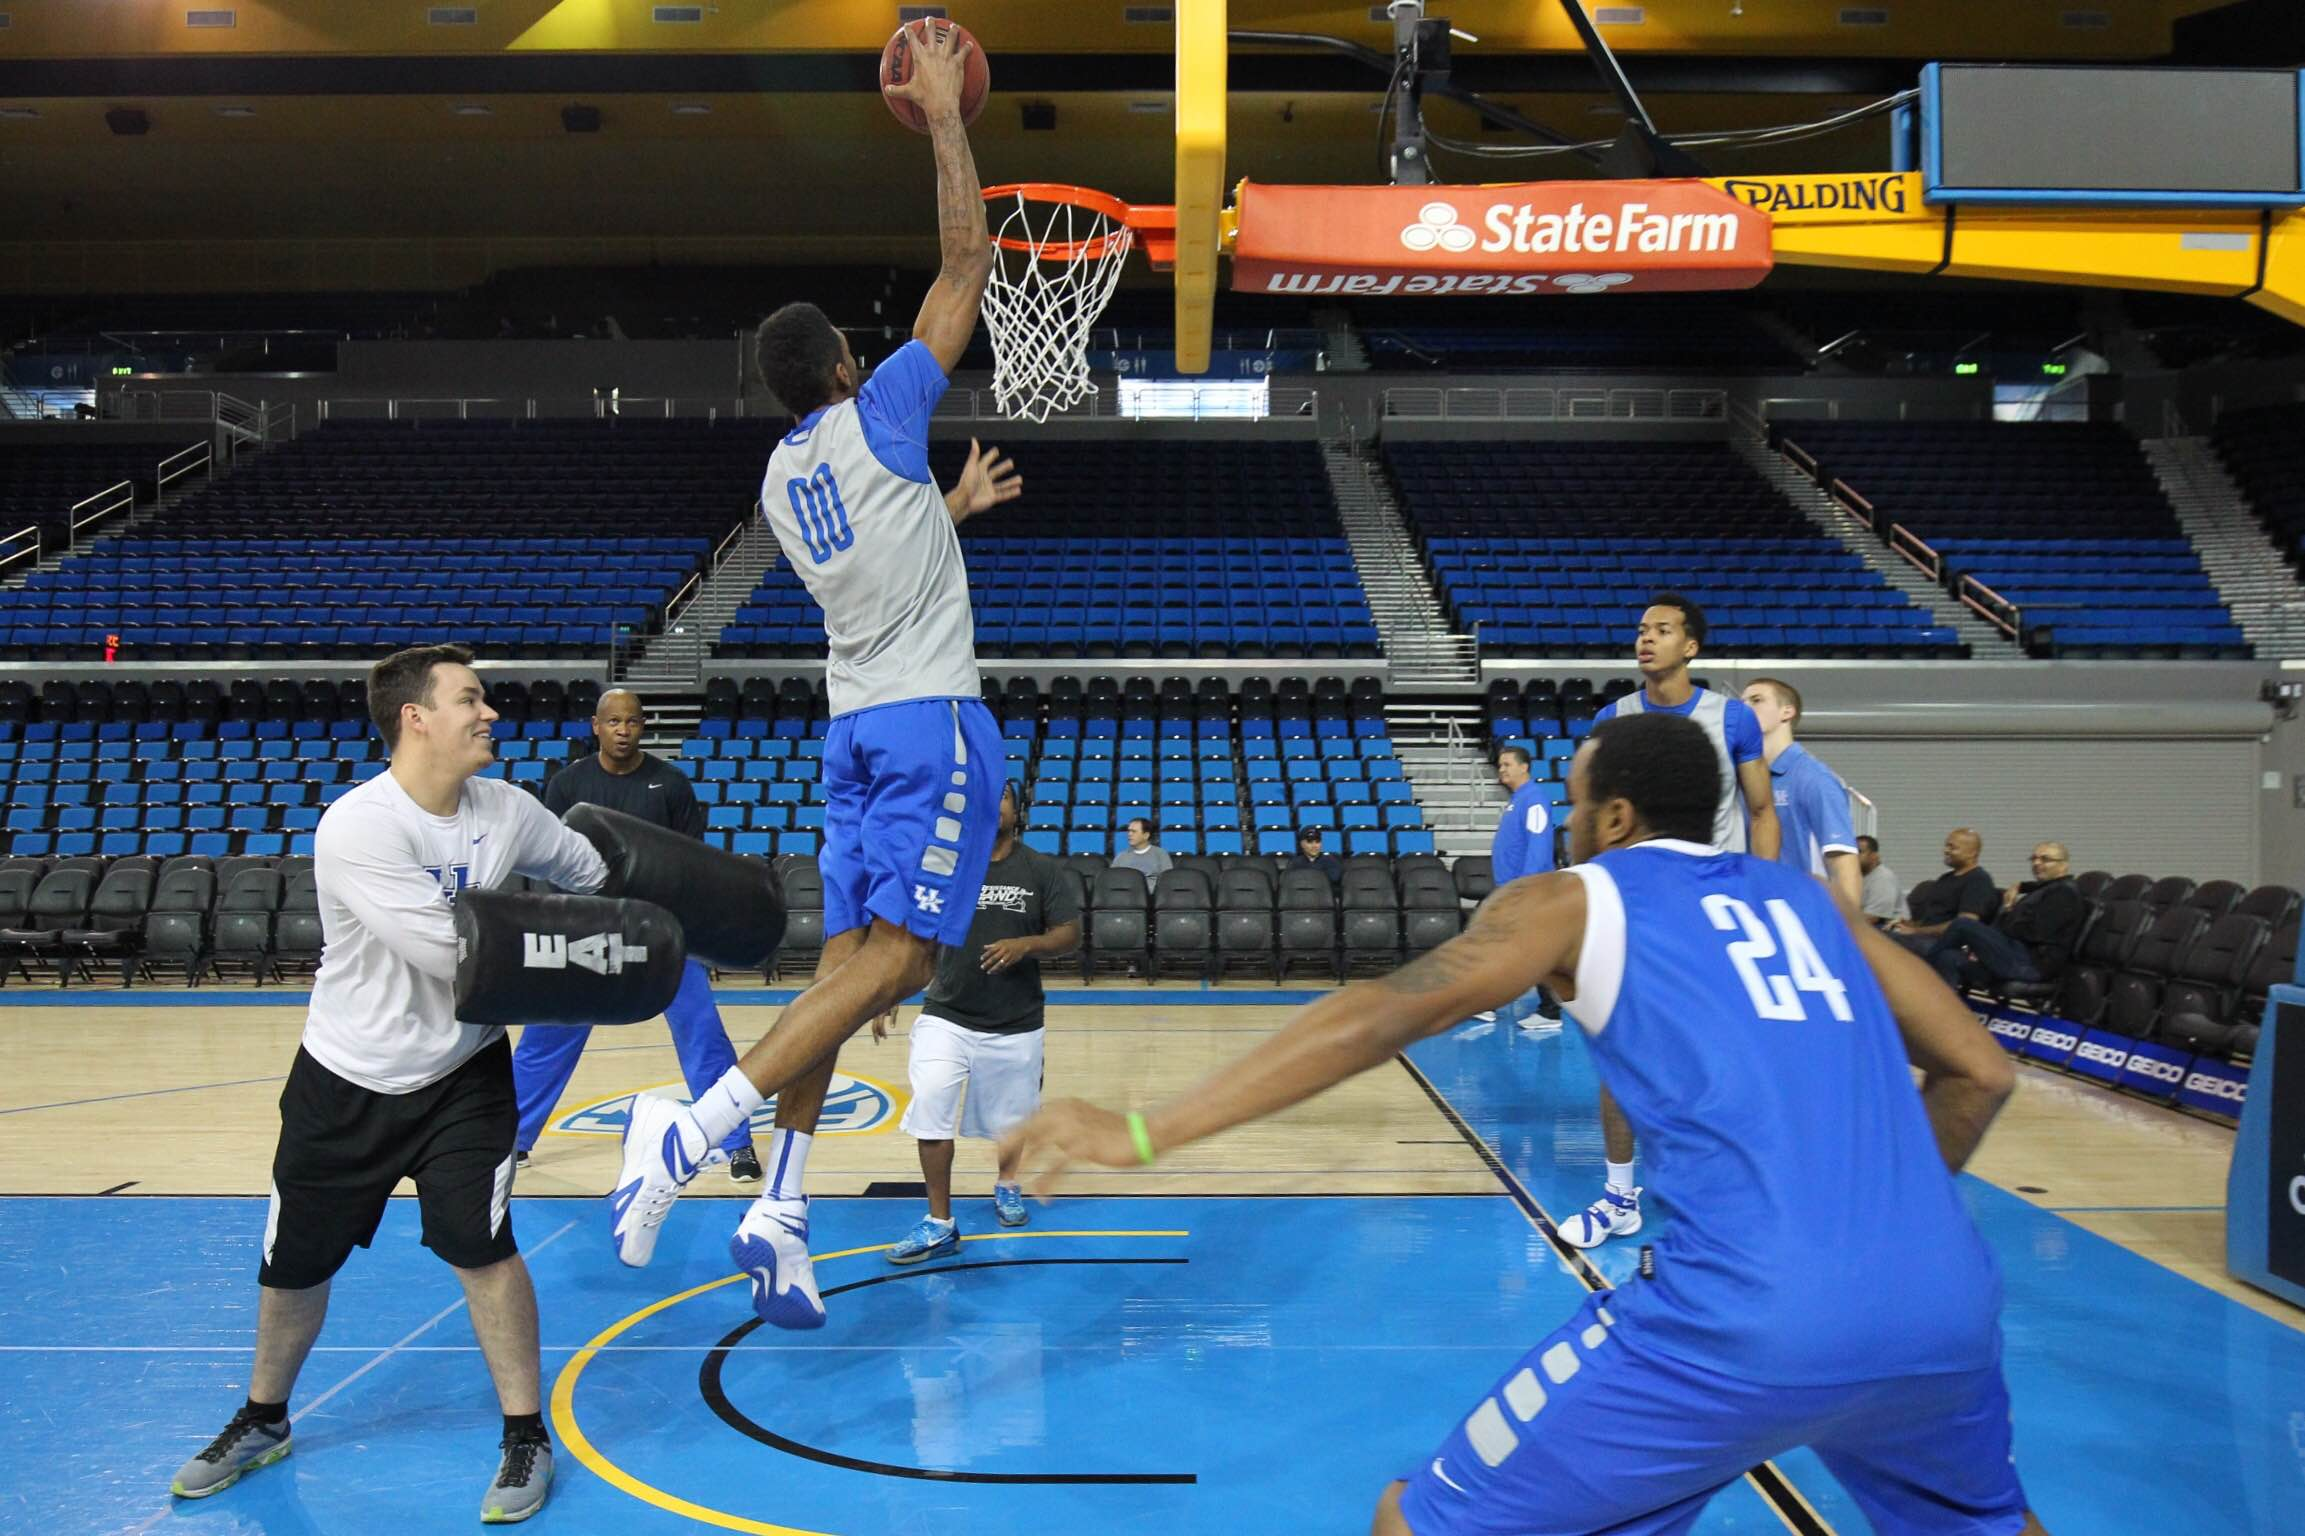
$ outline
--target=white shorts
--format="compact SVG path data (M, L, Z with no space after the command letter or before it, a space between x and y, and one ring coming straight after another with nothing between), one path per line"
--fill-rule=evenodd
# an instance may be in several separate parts
M1040 1105L1045 1029L998 1034L971 1029L924 1012L913 1023L910 1039L909 1076L912 1097L900 1124L903 1132L922 1140L993 1139L1034 1113Z

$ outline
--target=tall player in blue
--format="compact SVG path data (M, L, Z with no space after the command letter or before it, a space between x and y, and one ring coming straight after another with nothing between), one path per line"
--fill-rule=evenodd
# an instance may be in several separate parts
M950 28L915 22L913 75L888 93L912 101L928 120L937 170L942 267L921 308L910 340L865 380L846 340L815 305L788 304L761 324L758 351L763 378L799 420L768 460L761 503L782 550L826 615L830 720L822 766L827 815L821 854L826 942L814 982L727 1074L688 1108L644 1093L635 1101L609 1206L615 1250L626 1265L645 1265L673 1200L710 1148L774 1093L777 1131L764 1163L768 1182L729 1242L733 1263L751 1276L753 1307L765 1321L787 1328L821 1327L825 1315L810 1266L804 1168L838 1048L861 1026L931 981L938 946L966 943L996 829L1006 761L999 728L982 702L970 601L956 524L1022 489L1004 460L976 450L954 491L940 496L927 463L928 420L973 334L993 258L977 176L958 102L966 50Z
M1300 1011L1283 1030L1167 1105L1128 1117L1072 1100L1055 1102L1004 1140L1042 1193L1075 1161L1125 1167L1291 1106L1542 980L1559 992L1674 1190L1675 1222L1654 1248L1654 1274L1596 1294L1492 1382L1437 1448L1378 1499L1375 1536L1674 1536L1690 1530L1711 1496L1761 1460L1810 1445L1883 1536L2012 1536L2037 1530L2011 1459L2010 1405L2001 1369L1999 1274L1952 1181L2013 1087L2013 1067L1967 1008L1924 964L1880 935L1808 875L1711 845L1721 777L1712 740L1691 721L1647 714L1600 725L1572 767L1571 869L1502 887L1462 935L1383 980L1346 988Z
M1695 686L1688 673L1708 634L1703 609L1678 593L1658 593L1640 617L1636 637L1636 664L1643 677L1643 689L1612 701L1600 711L1595 723L1640 714L1672 714L1700 726L1715 749L1719 787L1711 845L1729 852L1749 851L1767 860L1779 857L1781 835L1761 726L1743 700ZM1603 1195L1561 1225L1563 1236L1579 1247L1592 1248L1612 1237L1631 1235L1641 1229L1640 1188L1635 1181L1636 1136L1604 1081L1598 1100L1606 1160Z

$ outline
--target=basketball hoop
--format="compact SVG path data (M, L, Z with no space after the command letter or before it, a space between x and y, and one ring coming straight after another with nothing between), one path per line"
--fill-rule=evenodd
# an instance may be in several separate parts
M1040 422L1097 392L1089 377L1087 350L1091 329L1111 299L1129 252L1140 243L1155 257L1173 249L1173 209L1135 207L1092 189L1053 184L1014 184L984 189L996 260L983 300L983 315L995 350L994 394L1000 410L1011 418Z

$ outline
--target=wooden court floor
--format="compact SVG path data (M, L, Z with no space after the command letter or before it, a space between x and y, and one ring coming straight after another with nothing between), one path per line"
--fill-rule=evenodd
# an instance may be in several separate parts
M0 1194L263 1195L267 1186L278 1093L302 1024L298 1005L27 1007L0 1001ZM1981 1178L2291 1327L2305 1329L2305 1314L2224 1276L2223 1190L2232 1131L2027 1067L2020 1088L1969 1170ZM1071 1186L1079 1192L1160 1195L1495 1194L1498 1176L1409 1073L1379 1070L1278 1118L1175 1154L1155 1170L1084 1172ZM1197 1079L1285 1021L1289 1007L1252 1001L1213 1007L1211 995L1184 993L1173 1007L1156 995L1132 994L1125 1005L1053 1004L1047 1050L1047 1089L1116 1104L1152 1103ZM615 1170L620 1100L637 1088L679 1087L679 1068L663 1024L597 1032L517 1191L530 1197L600 1194ZM862 1033L840 1054L842 1125L820 1136L810 1169L814 1193L851 1196L919 1179L914 1143L901 1132L908 1008L894 1037L878 1045ZM990 1148L962 1142L955 1187L964 1196L990 1193ZM739 1049L775 1019L775 1006L736 1003L722 1011ZM690 1196L746 1196L751 1190L708 1171ZM1563 1035L1548 1048L1581 1053L1581 1045Z

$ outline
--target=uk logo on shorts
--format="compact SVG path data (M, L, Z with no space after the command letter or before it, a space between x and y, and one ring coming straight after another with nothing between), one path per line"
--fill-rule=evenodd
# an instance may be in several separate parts
M873 1081L836 1073L828 1090L817 1134L853 1135L876 1133L895 1123L899 1109L895 1089ZM551 1131L580 1135L621 1136L628 1121L634 1094L628 1092L578 1108L559 1117L548 1126ZM772 1097L753 1112L750 1123L754 1136L764 1141L773 1132L776 1102ZM676 1083L646 1089L684 1104L692 1102L684 1087Z
M915 884L913 896L916 905L921 911L932 914L942 914L944 898L942 892L925 886Z

